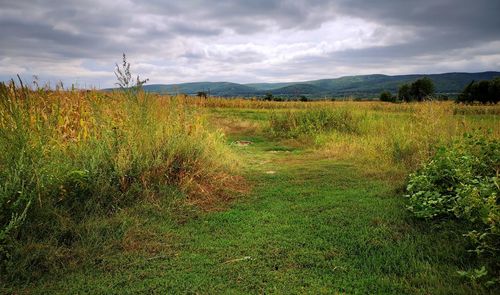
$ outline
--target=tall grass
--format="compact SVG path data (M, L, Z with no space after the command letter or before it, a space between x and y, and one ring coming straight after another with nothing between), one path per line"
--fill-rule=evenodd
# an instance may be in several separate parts
M0 83L0 262L1 271L13 275L28 264L34 270L46 270L49 260L57 260L60 265L65 259L55 259L60 253L60 249L66 249L64 257L74 256L70 249L72 244L87 238L85 233L77 230L78 224L98 216L112 216L124 208L139 202L153 202L164 199L173 198L172 191L178 191L187 195L191 202L204 202L218 194L223 194L234 180L235 161L225 146L222 134L207 131L201 118L181 99L173 97L154 97L142 92L130 92L124 91L109 93L90 91L49 91L41 89L34 90L13 83ZM36 251L36 259L27 255L33 245L41 245L46 251Z
M322 108L317 108L304 111L290 111L277 113L275 112L272 113L269 120L270 126L269 130L273 136L280 137L290 137L292 138L304 135L314 136L325 132L334 131L348 133L358 133L361 118L354 115L351 111L344 109Z
M489 111L484 115L469 115L471 111L461 105L461 109L466 109L467 115L455 114L456 106L450 103L432 102L425 103L393 105L381 104L365 111L366 116L361 125L362 132L354 134L339 135L335 134L328 138L323 140L324 144L322 149L324 153L332 156L354 160L359 160L377 169L387 169L398 170L401 177L413 171L432 156L438 146L445 145L461 138L463 133L475 130L488 134L493 137L500 138L499 117L495 115L490 115L493 111ZM496 105L490 108L497 109Z

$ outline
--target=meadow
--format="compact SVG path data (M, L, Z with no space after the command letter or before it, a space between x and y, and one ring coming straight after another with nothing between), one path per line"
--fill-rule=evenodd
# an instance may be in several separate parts
M124 293L166 293L387 294L494 294L498 292L498 263L470 252L472 243L463 236L472 225L454 217L444 216L438 221L419 218L410 210L407 186L411 174L419 171L442 149L464 141L465 132L491 141L500 140L500 105L463 105L450 102L395 103L352 101L280 102L244 99L202 98L148 94L138 90L112 92L32 89L11 84L0 85L0 256L1 292L18 294L75 293L107 294ZM486 264L488 274L470 275Z

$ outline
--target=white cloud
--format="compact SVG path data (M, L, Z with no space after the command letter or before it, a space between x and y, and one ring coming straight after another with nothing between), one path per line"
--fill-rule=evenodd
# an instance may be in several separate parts
M18 73L26 77L36 74L43 79L91 85L114 86L113 62L120 61L122 51L126 52L135 72L151 79L151 83L173 83L193 81L216 81L227 80L235 82L278 81L305 80L371 73L400 74L426 72L498 70L500 63L500 33L497 28L500 23L494 12L500 5L496 0L484 0L451 2L447 0L426 0L421 3L400 1L336 0L277 0L189 1L167 1L147 0L137 3L126 1L103 2L99 1L7 1L0 1L0 33L3 37L0 47L0 79L7 79Z

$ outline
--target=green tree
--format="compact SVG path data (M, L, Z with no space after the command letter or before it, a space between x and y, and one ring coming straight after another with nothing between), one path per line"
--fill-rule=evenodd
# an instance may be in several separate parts
M410 89L410 85L408 84L404 84L400 86L398 92L398 99L402 101L408 102L411 100Z
M473 90L475 81L473 80L467 85L457 99L457 102L465 103L469 103L473 102L474 98L473 97Z
M492 80L473 81L467 85L459 96L456 102L467 103L472 103L477 102L485 104L490 103L497 104L500 100L500 78L496 78Z
M434 84L430 78L424 77L413 82L410 86L410 94L411 98L418 101L422 101L431 96L435 93L435 88Z
M478 100L479 102L484 104L488 102L490 94L489 96L490 81L484 80L483 81L479 81L477 84L476 91L476 95L475 100Z
M270 101L274 100L274 97L272 93L268 92L268 94L267 92L263 99L266 101Z
M198 91L196 95L200 98L204 98L207 99L208 95L207 96L207 92L203 91Z
M384 91L380 94L379 99L380 101L389 102L395 102L396 100L396 98L388 91Z
M498 77L490 81L489 89L488 93L489 92L488 102L496 104L497 103L500 101L500 77Z

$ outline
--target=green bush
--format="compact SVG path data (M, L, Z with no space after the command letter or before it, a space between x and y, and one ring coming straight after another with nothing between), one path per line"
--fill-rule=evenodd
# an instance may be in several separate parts
M379 99L380 101L389 102L396 102L396 97L392 95L389 91L385 91L380 94Z
M270 131L272 135L276 136L293 138L298 137L303 135L310 136L320 133L331 131L335 131L347 133L358 133L360 130L360 119L350 111L341 109L336 109L322 108L320 109L310 109L310 110L280 113L272 113L270 119Z
M420 218L440 220L444 218L451 218L461 220L470 225L472 230L465 234L475 247L471 251L477 253L480 259L487 264L489 272L498 275L500 263L500 178L500 141L496 139L491 139L476 133L467 135L461 140L457 141L449 147L440 148L433 159L410 177L407 188L409 201L409 210Z
M272 93L266 93L263 99L265 101L273 101L274 99L274 97Z

